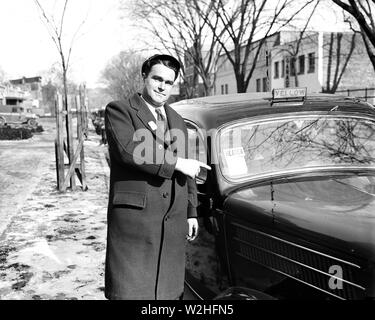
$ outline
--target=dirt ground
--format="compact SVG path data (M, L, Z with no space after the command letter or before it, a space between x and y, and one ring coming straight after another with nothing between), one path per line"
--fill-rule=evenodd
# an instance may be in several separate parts
M53 141L55 137L54 122L45 120L42 124L46 131L28 141L0 142L0 299L30 299L34 300L55 299L81 300L104 299L104 270L106 227L106 213L109 169L104 158L104 146L100 144L100 139L91 126L88 139L84 143L86 171L88 190L63 193L56 191L56 182L55 159ZM12 154L16 159L11 159ZM18 159L20 163L14 163Z

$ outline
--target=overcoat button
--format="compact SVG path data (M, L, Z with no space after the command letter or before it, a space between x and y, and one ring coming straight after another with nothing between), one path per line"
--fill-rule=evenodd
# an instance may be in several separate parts
M163 148L162 145L160 145L158 146L160 150Z
M164 198L166 198L170 195L169 194L168 192L164 192L163 195Z

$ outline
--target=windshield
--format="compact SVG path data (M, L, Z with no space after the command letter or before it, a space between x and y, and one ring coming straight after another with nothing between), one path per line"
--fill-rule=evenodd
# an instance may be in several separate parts
M222 174L229 180L233 180L280 172L286 172L304 168L323 167L375 167L375 123L373 119L349 116L332 116L310 115L278 118L270 120L256 121L249 120L222 129L219 134L219 163Z

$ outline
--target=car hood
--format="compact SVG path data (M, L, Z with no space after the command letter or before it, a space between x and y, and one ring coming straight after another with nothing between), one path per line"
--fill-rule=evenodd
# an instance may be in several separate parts
M280 182L275 182L253 187L249 187L233 193L228 196L224 204L224 209L256 223L266 223L278 232L292 234L302 239L314 242L320 245L333 247L354 255L375 261L375 181L374 176L366 176L307 178L302 179L292 178L284 179Z

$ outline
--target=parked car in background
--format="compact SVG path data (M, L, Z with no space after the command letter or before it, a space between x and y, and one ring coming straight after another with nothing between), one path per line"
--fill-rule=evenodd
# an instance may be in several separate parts
M37 127L39 117L33 113L31 108L28 108L21 105L0 105L0 126L8 124L26 124L32 127Z
M101 143L103 144L107 144L107 141L105 129L105 123L104 119L105 109L101 109L95 112L92 112L91 116L93 127L94 125L95 131L98 135L101 135Z
M197 180L198 189L200 234L197 240L188 244L186 284L200 299L341 299L375 299L375 108L368 103L353 98L324 94L306 94L305 88L276 89L272 93L224 95L180 101L171 105L185 120L189 135L189 157L205 162L213 168L210 172L203 169Z

